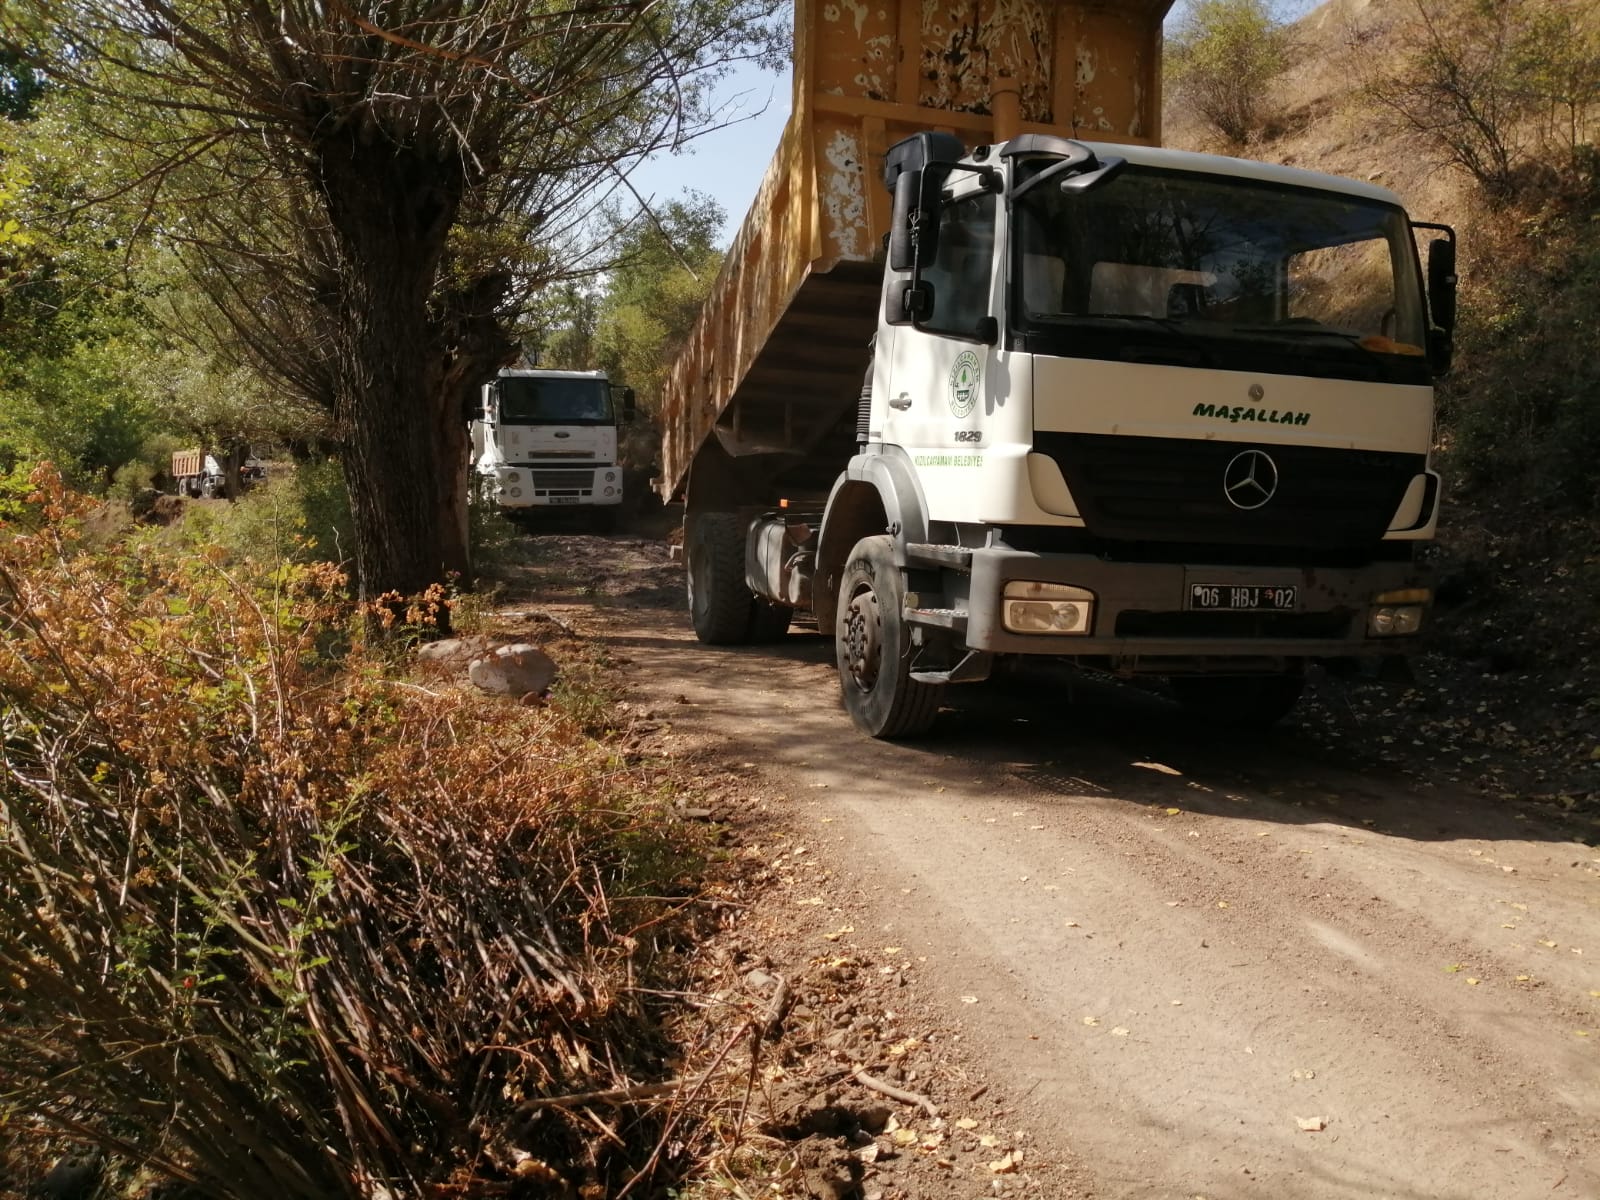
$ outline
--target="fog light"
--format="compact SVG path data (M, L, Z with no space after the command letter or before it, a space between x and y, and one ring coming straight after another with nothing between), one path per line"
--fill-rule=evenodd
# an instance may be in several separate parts
M1003 592L1002 617L1004 627L1012 633L1050 635L1085 635L1091 630L1094 599L1093 593L1085 589L1068 585L1026 581L1014 581L1005 585Z
M1416 634L1421 628L1423 610L1420 605L1384 605L1372 609L1369 614L1368 633L1373 637L1407 636Z

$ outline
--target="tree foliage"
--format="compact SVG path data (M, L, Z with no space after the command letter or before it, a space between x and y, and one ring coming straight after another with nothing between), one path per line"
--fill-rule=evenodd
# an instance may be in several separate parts
M1503 203L1543 181L1592 186L1596 180L1593 129L1600 112L1600 23L1591 6L1568 0L1407 0L1398 23L1382 35L1386 51L1367 85L1368 95L1440 152L1445 161L1466 171L1490 198ZM1357 28L1357 40L1370 39L1374 32Z
M1289 63L1289 39L1286 27L1275 17L1269 0L1196 0L1167 43L1168 77L1174 96L1229 142L1240 146L1261 131L1267 88Z
M658 413L663 386L672 361L703 306L724 256L717 244L725 213L711 197L691 190L684 198L666 204L655 221L636 223L624 241L617 266L610 272L597 319L596 356L602 367L636 389L645 413Z
M62 84L95 99L89 129L101 145L116 147L123 181L113 193L139 213L145 229L176 247L257 368L331 415L352 495L358 569L365 593L416 593L447 574L467 574L464 399L517 351L508 324L533 291L553 280L594 270L591 214L640 154L680 141L715 122L706 87L729 61L780 52L779 0L735 0L556 4L515 0L341 4L145 0L103 7L25 0L0 14L0 43L17 53L37 44L66 46L46 64Z

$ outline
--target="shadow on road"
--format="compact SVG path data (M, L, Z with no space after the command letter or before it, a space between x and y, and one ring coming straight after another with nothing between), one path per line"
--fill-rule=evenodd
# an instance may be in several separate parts
M692 701L705 721L724 721L738 736L737 755L771 762L882 761L893 768L887 780L862 780L861 787L897 787L908 779L963 764L985 775L994 788L1058 804L1064 814L1098 796L1158 808L1296 824L1331 823L1418 840L1503 839L1570 841L1593 837L1593 830L1536 806L1507 802L1452 783L1439 785L1372 760L1368 748L1315 726L1316 713L1292 716L1278 729L1245 731L1209 724L1167 699L1156 684L1130 684L1056 668L1022 670L980 685L950 687L932 732L915 742L876 744L854 730L838 701L832 642L811 631L797 631L772 645L720 648L696 644L678 613L662 611L604 635L618 651L637 657L659 678L696 683L710 694Z

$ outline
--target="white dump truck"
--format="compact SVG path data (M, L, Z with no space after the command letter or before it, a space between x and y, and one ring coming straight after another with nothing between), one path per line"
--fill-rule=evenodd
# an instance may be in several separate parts
M482 391L481 408L471 424L472 477L476 496L498 507L505 515L526 523L555 508L572 508L590 515L594 526L613 527L624 497L623 470L618 460L618 421L632 421L636 409L632 389L613 387L604 373L518 368L502 370Z
M1448 227L1412 220L1388 189L1307 171L1159 148L1161 23L1171 0L925 6L910 0L864 8L798 2L794 112L782 146L668 385L662 493L684 499L689 610L699 638L721 644L774 638L804 609L834 638L843 705L863 732L887 739L926 731L948 686L985 679L1002 656L1046 656L1118 674L1166 676L1178 701L1223 721L1270 723L1295 704L1307 666L1395 662L1416 642L1432 598L1417 552L1435 535L1440 486L1431 464L1434 377L1449 368L1455 305L1455 236Z

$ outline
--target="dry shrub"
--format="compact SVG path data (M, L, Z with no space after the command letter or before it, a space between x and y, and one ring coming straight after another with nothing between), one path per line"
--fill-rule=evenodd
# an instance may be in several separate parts
M670 890L682 861L629 800L630 778L560 712L501 705L450 688L435 692L391 677L346 644L342 577L324 564L290 566L254 585L201 558L174 560L147 546L94 553L73 539L77 502L42 472L36 528L0 527L0 1094L12 1129L45 1126L103 1146L217 1197L542 1195L544 1186L613 1195L632 1175L653 1130L585 1125L559 1108L517 1111L524 1098L618 1086L635 1080L643 1024L628 980L633 944L608 927L608 896Z

